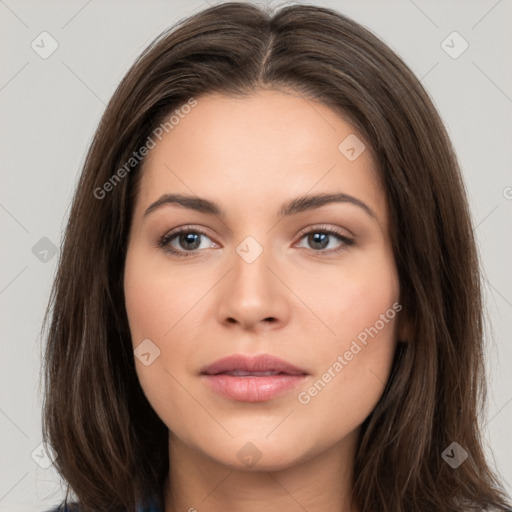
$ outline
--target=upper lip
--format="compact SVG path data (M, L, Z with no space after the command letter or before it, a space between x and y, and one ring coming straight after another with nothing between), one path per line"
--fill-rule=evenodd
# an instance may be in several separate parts
M213 363L202 368L201 374L214 375L226 372L240 371L243 372L273 372L294 375L305 375L307 372L275 356L268 354L260 354L251 356L240 354L235 354L218 360Z

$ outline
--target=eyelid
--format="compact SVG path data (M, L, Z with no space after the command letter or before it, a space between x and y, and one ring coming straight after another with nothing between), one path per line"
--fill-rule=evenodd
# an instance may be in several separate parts
M199 224L184 224L181 226L177 226L174 228L168 231L164 236L173 235L171 234L179 233L182 231L196 231L205 234L207 237L208 235L206 232L207 228L205 228Z
M209 235L206 229L201 226L195 225L185 225L174 228L166 233L160 238L169 238L175 235L180 234L183 232L196 232L202 234L208 238L213 239L211 235Z
M308 226L304 228L299 232L297 236L301 238L305 235L315 231L324 231L336 233L342 237L349 239L354 239L354 235L347 230L346 229L324 224Z

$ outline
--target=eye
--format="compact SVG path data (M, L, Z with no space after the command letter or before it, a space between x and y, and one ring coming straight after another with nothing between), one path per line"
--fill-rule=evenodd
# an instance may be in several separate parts
M187 226L176 229L166 234L158 240L157 246L167 252L180 257L185 257L196 254L197 251L219 246L210 239L204 231L195 227ZM335 254L355 244L354 239L342 232L332 228L320 226L306 231L301 234L300 240L304 239L311 249L317 253L330 254ZM204 245L202 238L210 240L211 244L205 243ZM297 247L309 248L303 246L297 245ZM337 240L337 247L331 247L336 244Z
M316 252L320 252L328 254L337 253L347 248L347 246L352 246L355 242L353 238L342 232L334 229L320 226L309 230L301 235L301 240L304 239L311 249L312 249ZM332 247L333 243L336 244L336 239L338 242L338 246Z
M199 229L186 226L172 231L163 236L158 242L158 246L168 252L177 256L186 257L194 253L200 249L205 249L209 247L209 244L203 245L201 239L202 237L210 240L206 233ZM213 242L213 246L218 245Z

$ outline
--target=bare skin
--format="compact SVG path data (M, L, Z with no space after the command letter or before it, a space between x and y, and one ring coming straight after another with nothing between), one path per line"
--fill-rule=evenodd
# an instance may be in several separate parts
M325 105L299 97L291 90L263 90L242 99L213 94L198 99L198 103L151 151L146 161L132 221L124 278L127 309L134 349L146 338L161 352L149 366L136 359L137 374L147 398L169 430L170 477L165 486L165 512L190 511L358 512L351 500L352 473L360 426L375 407L386 385L398 336L399 284L390 241L386 198L368 147L352 162L337 146L356 130ZM299 386L263 402L245 402L224 397L208 387L199 372L206 365L231 354L274 354L308 373ZM344 193L360 202L333 202L283 217L278 216L283 204L293 199L321 193ZM208 199L224 210L224 216L194 210L168 202L144 212L165 194L181 194ZM188 256L178 256L157 245L160 239L178 227L187 227L187 233L205 231L193 249L189 240L178 236L166 240L168 247ZM343 238L327 233L322 246L312 233L326 234L326 230L335 229ZM249 263L245 255L259 255Z

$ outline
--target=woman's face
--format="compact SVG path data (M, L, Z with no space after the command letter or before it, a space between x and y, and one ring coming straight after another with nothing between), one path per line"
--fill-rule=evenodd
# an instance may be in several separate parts
M183 110L150 152L146 160L132 221L124 278L126 302L138 376L149 402L171 432L171 443L232 467L284 468L356 439L358 428L375 407L388 379L396 343L399 291L397 273L390 243L386 197L368 148L364 149L353 128L326 106L283 91L261 91L243 99L214 94L198 98L196 106ZM173 202L172 194L188 198L186 203ZM212 364L229 356L241 356L230 361Z

